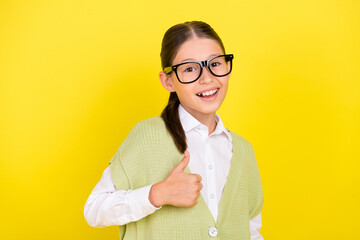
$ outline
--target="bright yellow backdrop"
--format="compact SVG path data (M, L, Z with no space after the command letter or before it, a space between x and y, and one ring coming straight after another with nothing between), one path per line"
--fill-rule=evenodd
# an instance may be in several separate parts
M167 102L168 94L158 82L158 73L160 69L160 45L164 33L171 25L189 20L203 20L212 25L222 38L228 53L235 54L234 69L227 98L219 112L226 126L246 138L253 144L259 165L265 199L262 234L266 240L311 239L360 239L359 224L360 206L359 152L360 136L360 1L307 0L203 1L78 1L24 1L10 0L0 2L0 172L1 196L0 239L118 239L118 227L99 229L88 226L83 216L84 203L113 155L132 127L139 121L159 114Z

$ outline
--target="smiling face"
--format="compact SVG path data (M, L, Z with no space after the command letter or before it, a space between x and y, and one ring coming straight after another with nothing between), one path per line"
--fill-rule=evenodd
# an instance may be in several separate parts
M163 72L160 73L160 80L164 87L169 91L176 92L182 106L194 117L199 120L215 116L215 112L218 110L225 98L228 87L228 81L230 77L230 74L223 77L217 77L211 74L205 66L200 77L196 82L188 84L183 84L178 81L174 72L167 74ZM191 38L181 45L172 63L174 65L185 62L194 61L202 61L207 60L216 56L224 54L222 49L216 40L205 38Z

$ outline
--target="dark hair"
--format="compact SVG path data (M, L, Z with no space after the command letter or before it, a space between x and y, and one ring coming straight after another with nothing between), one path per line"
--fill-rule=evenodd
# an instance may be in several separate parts
M163 38L161 52L160 56L161 56L162 69L172 65L172 62L175 57L180 46L188 40L196 37L201 38L207 38L215 40L218 42L224 53L225 53L225 49L222 42L220 38L211 26L204 22L198 21L192 21L175 25L168 29L165 34ZM161 116L165 123L167 129L170 133L173 139L178 150L182 153L187 149L186 136L180 121L178 111L178 107L180 102L176 92L171 92L168 103L162 112Z

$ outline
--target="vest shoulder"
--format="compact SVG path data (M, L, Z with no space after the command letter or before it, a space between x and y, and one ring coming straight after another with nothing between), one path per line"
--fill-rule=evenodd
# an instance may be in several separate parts
M163 120L160 116L154 116L156 117L152 117L141 121L137 123L134 127L134 128L139 127L148 127L161 126L165 126L165 124Z
M157 134L166 134L167 130L165 124L163 120L160 116L155 116L157 117L152 117L141 121L136 124L131 130L128 136L133 136L135 135L140 137L142 136L156 133Z
M152 117L141 121L136 124L130 131L128 135L122 144L123 145L127 143L136 143L141 144L152 145L153 142L154 144L154 140L161 141L163 140L161 139L168 139L170 135L170 133L168 133L167 129L163 120L160 116L155 116L157 117Z
M249 151L253 151L253 149L252 145L247 139L240 135L232 131L228 130L231 134L233 139L233 142L234 146L238 146L241 149Z

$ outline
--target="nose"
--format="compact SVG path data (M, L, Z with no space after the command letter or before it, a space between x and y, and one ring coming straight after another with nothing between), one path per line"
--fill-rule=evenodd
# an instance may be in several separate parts
M201 84L205 84L209 83L213 81L213 77L214 77L211 73L207 67L203 67L201 75L199 81Z

